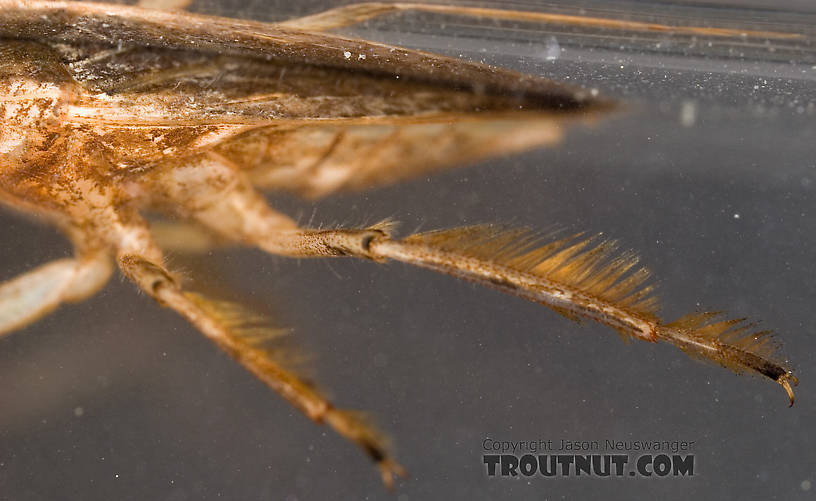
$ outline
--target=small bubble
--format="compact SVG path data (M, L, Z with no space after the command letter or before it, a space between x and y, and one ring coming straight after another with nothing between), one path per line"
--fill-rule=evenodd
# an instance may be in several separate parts
M352 54L348 51L344 51L344 53L343 54L346 59L350 59Z
M803 491L809 491L811 488L811 481L806 479L801 482L800 486Z
M74 408L73 412L76 417L81 417L84 415L84 411L83 407L79 406Z
M734 219L740 219L740 217L741 217L739 213L735 213L733 216Z

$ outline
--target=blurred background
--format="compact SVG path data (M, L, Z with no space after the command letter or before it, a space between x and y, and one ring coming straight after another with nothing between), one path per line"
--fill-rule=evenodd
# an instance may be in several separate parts
M574 83L624 101L626 109L605 121L571 127L563 144L362 193L338 195L313 203L270 193L270 202L288 214L320 224L357 224L394 216L404 232L494 221L603 234L638 252L657 278L665 318L705 308L756 319L778 332L801 382L792 410L778 385L694 361L670 346L622 342L612 330L594 324L578 325L543 307L420 269L347 260L315 261L276 258L251 249L218 250L204 256L171 256L171 265L268 315L276 326L292 327L295 342L311 355L316 379L339 406L368 410L393 440L396 456L411 475L388 494L368 459L331 431L312 424L169 310L163 310L125 281L114 279L100 294L82 304L66 306L32 326L0 339L0 499L151 499L174 500L229 499L583 499L587 497L685 499L812 499L816 490L814 336L816 217L816 54L813 47L816 7L809 1L753 2L496 2L467 4L671 24L804 33L804 38L786 42L584 30L561 26L409 13L390 16L340 31L346 34L492 64ZM694 440L695 476L688 478L488 478L482 460L483 440ZM64 239L54 231L6 210L0 213L0 280L72 252ZM270 21L319 12L339 1L207 0L191 6L199 12Z

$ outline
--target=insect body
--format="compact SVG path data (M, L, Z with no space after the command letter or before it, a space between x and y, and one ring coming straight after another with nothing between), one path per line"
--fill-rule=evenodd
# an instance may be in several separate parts
M377 464L387 485L401 469L389 456L379 435L353 413L337 409L261 343L270 336L238 309L185 291L164 264L162 249L141 212L156 209L217 239L256 246L274 254L297 257L356 257L377 261L396 260L446 273L546 305L573 319L588 318L610 326L624 336L672 343L688 353L737 370L761 374L783 385L793 404L794 375L774 356L768 332L751 332L751 325L701 312L667 323L658 316L656 298L634 253L619 252L613 242L579 236L555 238L526 230L487 225L415 234L399 240L392 238L390 221L357 229L309 229L270 208L257 189L285 190L314 198L342 190L366 188L482 158L557 143L567 120L600 115L614 108L612 103L556 82L472 63L324 33L326 18L273 25L109 5L3 0L0 7L0 197L7 205L42 216L65 232L74 244L76 257L48 263L0 286L0 332L9 332L36 320L63 302L84 299L105 285L115 261L123 273L161 304L174 309L230 355L312 419L326 424L364 449Z

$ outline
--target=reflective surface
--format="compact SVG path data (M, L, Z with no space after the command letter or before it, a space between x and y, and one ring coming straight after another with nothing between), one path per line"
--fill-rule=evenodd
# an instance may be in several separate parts
M0 340L0 495L10 499L325 499L552 498L617 497L808 499L815 491L813 333L816 162L812 145L816 132L816 62L807 39L773 47L708 45L704 39L576 34L554 28L442 21L407 15L343 32L485 62L578 83L627 102L626 110L609 120L572 128L562 146L498 160L370 192L338 196L313 204L270 194L272 204L307 221L356 224L392 216L404 223L404 232L488 221L603 233L638 251L658 280L666 318L709 307L757 319L778 332L801 380L793 410L777 385L696 362L670 346L622 343L610 329L594 325L579 326L540 306L407 266L345 261L293 261L250 250L217 251L194 259L171 255L170 263L267 313L277 325L292 326L299 345L313 355L316 378L337 403L369 411L393 439L397 456L411 475L389 495L367 459L352 446L301 416L171 312L161 309L127 283L114 281L98 296L80 305L67 305L39 323ZM694 478L533 478L512 480L487 477L482 460L484 440L693 440ZM3 280L71 250L55 232L3 211L0 229ZM732 24L780 19L769 28L808 26L808 12L718 10L716 18ZM637 8L688 21L712 18L712 11L605 3L597 13ZM288 7L255 3L239 14L265 20ZM201 6L204 11L237 14L225 4Z

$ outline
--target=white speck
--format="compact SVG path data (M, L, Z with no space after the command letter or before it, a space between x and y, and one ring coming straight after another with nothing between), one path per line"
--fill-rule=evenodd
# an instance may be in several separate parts
M79 407L74 408L73 412L76 417L82 417L84 414L84 410L81 406L77 406Z
M733 216L734 219L740 219L740 217L741 217L739 213L735 213Z
M802 491L808 491L810 490L812 485L810 480L803 480L800 485Z
M692 100L684 100L681 105L680 114L680 123L685 127L692 127L696 122L697 109L696 102Z
M590 89L590 94L592 97L596 97L599 95L599 91L597 88L594 88Z
M346 59L350 59L352 54L349 51L345 51L343 54Z
M364 60L366 59L366 55L364 54L359 54L358 56L358 60Z
M117 474L119 473L115 474L115 478L119 478L119 474Z

